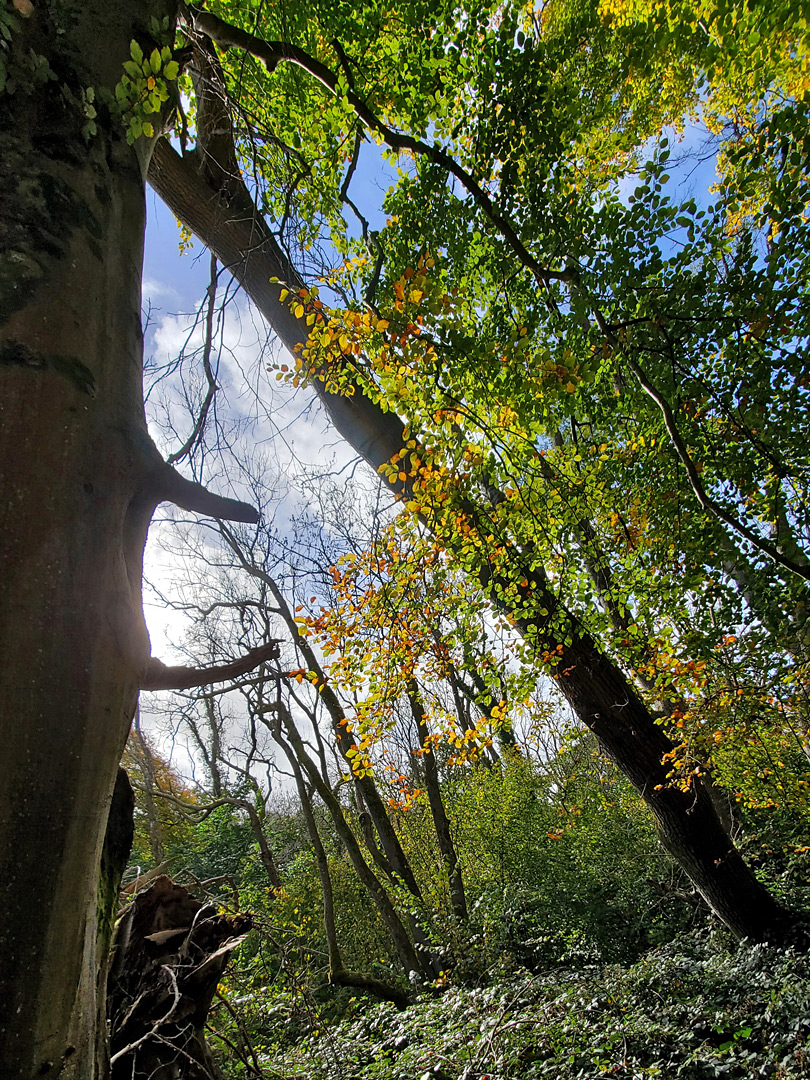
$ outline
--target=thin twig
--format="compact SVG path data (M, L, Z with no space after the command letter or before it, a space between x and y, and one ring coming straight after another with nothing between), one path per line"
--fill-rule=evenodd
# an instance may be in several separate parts
M161 965L161 970L167 974L172 985L173 997L173 1002L168 1012L154 1024L151 1030L113 1055L110 1060L111 1065L127 1054L131 1053L144 1043L156 1036L159 1029L172 1017L180 1002L181 996L175 974L168 965Z

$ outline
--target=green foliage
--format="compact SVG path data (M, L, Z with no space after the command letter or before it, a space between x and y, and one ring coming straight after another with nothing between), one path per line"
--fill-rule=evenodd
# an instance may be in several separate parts
M344 6L316 1L304 8L212 3L212 12L277 46L268 65L234 48L221 58L226 88L236 103L237 145L262 212L304 264L305 287L287 282L280 299L310 335L280 382L320 381L330 394L364 394L408 423L404 444L379 471L403 492L404 514L367 552L349 554L332 570L329 601L293 621L327 658L330 686L354 704L335 725L353 736L349 772L337 785L358 835L362 832L343 781L378 779L422 892L420 901L386 881L401 914L419 918L443 964L441 1000L420 1000L403 1019L328 988L318 880L301 833L281 861L283 889L267 889L244 818L223 807L207 818L187 857L198 876L232 875L261 918L258 934L227 989L243 1000L257 1058L271 1075L401 1077L797 1077L807 1075L808 970L804 959L709 940L705 909L660 846L640 800L582 737L530 760L511 753L501 737L545 673L556 678L576 625L634 680L671 739L670 780L688 789L711 771L742 817L742 845L780 897L806 902L808 558L810 499L809 262L808 22L794 1L552 0L538 9L518 3ZM392 945L324 819L341 948L351 966L390 975ZM167 47L146 57L136 44L118 95L130 139L148 135L178 73ZM345 201L363 139L379 144L395 179L384 199L385 228L350 227ZM447 868L439 852L423 782L426 752L434 755L471 913L468 925L449 914ZM428 738L402 750L403 702L414 679L425 696ZM699 121L710 138L711 177L682 181ZM465 714L446 689L454 672L475 681ZM289 677L314 697L320 674L303 667ZM344 1015L344 1027L317 1034Z
M172 50L168 45L153 48L150 54L146 57L140 44L134 39L130 46L131 59L124 62L124 74L115 88L115 98L125 125L127 142L131 144L141 137L152 139L155 135L154 121L170 97L170 84L177 81L179 74L179 64L172 56Z
M8 66L8 54L12 36L18 25L18 17L5 7L0 12L0 93L7 92Z
M570 637L565 615L521 592L531 567L515 553L523 549L552 575L555 591L603 646L672 702L686 701L684 742L673 760L675 776L687 784L690 771L713 761L711 736L732 742L734 723L716 716L718 699L738 692L732 681L720 692L723 641L737 626L755 621L747 647L768 650L771 686L760 686L755 715L768 711L797 751L807 725L805 608L808 520L807 280L806 63L802 22L784 31L755 5L730 19L719 9L675 5L669 14L631 4L607 35L606 55L623 55L625 156L589 149L579 158L584 102L616 106L616 88L587 47L541 82L526 70L553 45L567 57L595 6L570 4L571 13L517 38L520 13L500 10L497 23L472 15L458 57L457 105L451 130L434 117L444 148L491 190L525 247L521 256L472 190L462 199L448 185L448 173L424 151L388 193L379 330L358 312L348 347L338 334L330 365L312 336L302 356L304 370L338 390L357 380L376 402L407 417L415 462L392 461L387 471L413 489L407 507L424 518L459 567L477 575L487 565L492 597L524 622L535 659L549 660L540 643ZM714 117L748 110L744 136L718 142L720 179L715 195L679 192L669 172L680 165L660 125L696 105L707 78ZM709 43L716 23L722 41L741 33L751 50L735 48L721 58ZM680 54L685 81L670 98L661 93ZM527 270L537 263L558 277L543 291ZM541 102L548 81L571 108ZM754 798L761 768L752 771L740 797ZM492 506L481 493L496 488L507 496ZM609 584L597 585L594 567L608 567ZM373 269L358 263L355 277L365 285ZM440 22L449 51L457 49L455 34ZM593 129L605 131L607 112L596 110ZM408 130L422 131L417 107ZM632 191L617 182L633 170ZM503 114L508 132L491 132ZM796 694L773 691L793 683Z
M323 1035L313 1035L282 1057L263 1059L268 1077L308 1076L326 1080L349 1074L363 1080L411 1080L415 1077L463 1080L552 1077L556 1080L595 1080L608 1076L626 1080L662 1078L747 1080L758 1075L800 1080L810 1068L810 969L805 955L744 946L731 953L726 942L704 934L680 937L627 969L613 967L531 976L518 972L486 988L450 990L438 999L424 999L403 1015L381 1004Z
M599 758L589 738L566 748L557 760L542 766L507 753L500 768L471 770L449 782L446 800L455 831L468 894L475 899L473 923L483 931L484 950L491 964L508 955L533 970L560 963L629 960L686 926L696 910L680 898L689 891L687 881L663 852L639 798L607 762ZM470 962L462 956L460 966L463 971Z

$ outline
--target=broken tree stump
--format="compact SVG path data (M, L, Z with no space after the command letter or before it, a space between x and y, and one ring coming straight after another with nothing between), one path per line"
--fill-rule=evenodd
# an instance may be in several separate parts
M234 949L253 927L249 916L221 916L213 905L202 903L163 874L145 891L137 896L118 922L108 986L108 1008L112 1080L222 1080L204 1036L205 1022L219 981Z

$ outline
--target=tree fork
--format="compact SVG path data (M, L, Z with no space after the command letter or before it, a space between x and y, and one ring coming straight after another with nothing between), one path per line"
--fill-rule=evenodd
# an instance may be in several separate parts
M272 576L246 558L236 538L227 527L221 526L221 533L247 573L260 579L267 587L276 603L278 612L286 625L293 641L309 669L317 675L320 697L331 720L337 745L350 771L353 767L348 752L354 748L354 741L347 729L347 718L339 699L328 682L316 655L306 638L301 634L284 596ZM394 872L417 900L421 898L421 891L372 776L354 777L355 784L362 797L380 841L383 861L388 865L381 866L385 873ZM420 944L427 945L427 938L416 926L417 938L422 937ZM375 854L373 843L369 849L374 858Z

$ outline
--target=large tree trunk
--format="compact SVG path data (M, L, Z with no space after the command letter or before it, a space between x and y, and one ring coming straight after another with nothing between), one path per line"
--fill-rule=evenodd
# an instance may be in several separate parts
M565 645L556 672L559 686L581 720L593 731L624 774L630 779L656 817L661 840L685 869L711 908L737 936L760 940L793 940L795 923L754 876L734 846L717 813L707 789L700 784L685 792L671 785L663 758L673 747L618 665L599 649L573 614L565 613L542 574L533 572L528 558L519 578L532 579L532 585L516 606L525 613L525 601L532 596L534 615L516 618L516 624L536 646L538 654ZM150 183L178 217L209 247L235 276L291 353L308 335L308 327L280 299L281 282L296 287L297 278L244 187L230 178L229 201L220 198L191 155L182 158L164 142L157 147L149 175ZM357 387L352 397L328 393L320 381L312 384L336 428L376 471L403 448L403 425L396 413L385 413ZM490 573L486 544L481 542L480 580L507 614L512 607L502 588L500 598ZM512 553L518 566L524 556L517 549ZM560 620L555 626L547 613L556 613ZM394 490L405 487L393 481Z
M0 796L0 1077L88 1080L108 1070L104 1030L98 1026L97 985L109 898L98 889L102 844L120 757L150 654L141 605L142 556L148 523L161 499L255 521L256 513L211 495L165 466L146 432L142 394L141 268L145 215L144 178L150 145L127 146L121 122L108 108L134 38L151 52L150 19L173 15L169 0L56 0L52 3L18 4L6 59L9 80L0 98L0 478Z
M0 285L0 468L4 495L0 519L0 876L4 889L0 927L0 1076L87 1078L104 1071L104 1050L96 1046L97 874L111 796L149 647L140 607L141 559L151 508L142 496L144 473L140 442L146 438L142 401L140 286L145 194L137 156L121 136L102 129L86 143L80 94L87 87L114 89L133 37L144 36L149 13L161 14L156 3L84 0L82 4L60 4L60 26L50 22L44 3L13 33L12 54L21 63L26 48L45 56L60 81L32 82L3 97L0 124L0 245L4 249Z
M665 758L674 746L619 668L602 653L570 616L570 636L564 637L565 644L556 669L560 686L576 713L595 734L602 747L639 792L655 817L659 838L671 855L678 861L713 911L737 937L760 941L793 941L794 920L782 909L744 861L721 820L708 784L696 778L686 791L672 781Z

